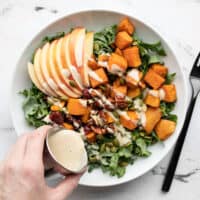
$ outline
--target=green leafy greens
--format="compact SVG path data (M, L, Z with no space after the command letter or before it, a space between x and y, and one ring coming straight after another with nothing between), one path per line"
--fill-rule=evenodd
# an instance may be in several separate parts
M25 116L26 121L31 125L35 127L38 127L43 125L46 124L42 119L49 114L49 109L50 111L49 105L45 99L45 95L40 91L37 89L35 85L34 85L29 89L27 89L19 93L22 94L25 98L25 99L23 103L23 108Z
M174 81L176 74L177 73L171 73L173 74L168 74L166 75L166 79L165 84L170 84Z
M139 48L141 56L142 61L142 65L140 66L140 70L145 74L147 71L150 65L156 63L162 63L160 56L166 56L166 53L163 47L162 46L161 42L159 41L155 43L149 44L151 43L146 43L141 40L135 35L133 37L134 40L133 45L137 45Z
M107 27L101 31L95 33L94 38L94 54L97 56L104 53L109 53L113 52L112 44L113 44L115 40L115 36L117 31L117 26L115 25Z
M44 44L48 42L50 43L57 39L62 38L60 37L64 37L65 33L66 32L59 32L54 35L50 36L45 36L42 40L42 44Z
M160 106L162 113L163 118L168 119L172 121L177 122L177 115L170 113L174 110L175 104L176 103L171 103L161 102Z
M132 142L124 146L120 146L118 141L115 137L111 137L111 138L106 135L98 137L97 142L98 143L94 144L87 143L86 146L89 162L89 172L90 172L96 168L101 168L103 172L107 172L112 176L116 176L120 177L124 175L126 171L126 166L130 164L133 164L135 159L138 157L146 157L150 155L151 153L147 150L148 146L153 144L160 140L158 138L155 133L156 132L153 132L149 135L147 135L143 132L137 129L132 132Z

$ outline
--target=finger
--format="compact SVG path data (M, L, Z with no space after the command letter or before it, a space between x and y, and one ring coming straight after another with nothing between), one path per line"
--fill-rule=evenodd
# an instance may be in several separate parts
M79 174L77 175L70 175L65 178L56 188L51 188L51 194L53 197L53 199L56 199L63 200L71 194L72 192L77 186L82 175L83 174Z
M48 129L52 127L49 126L42 126L31 133L31 135L28 139L27 146L25 154L25 162L31 164L36 165L43 164L43 152L45 139Z
M15 160L17 159L16 165L21 163L23 161L27 145L27 141L28 141L29 134L25 134L21 135L8 153L6 157L7 162L9 160Z

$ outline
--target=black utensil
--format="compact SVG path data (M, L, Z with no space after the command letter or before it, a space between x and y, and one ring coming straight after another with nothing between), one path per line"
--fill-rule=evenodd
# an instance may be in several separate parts
M188 107L186 116L185 121L183 127L179 136L169 164L165 177L162 188L162 191L167 192L170 190L170 187L172 183L175 172L178 162L181 152L184 142L187 132L191 118L198 93L199 93L200 89L199 89L193 85L197 85L193 83L195 82L200 83L200 51L193 65L193 67L190 74L190 82L192 90L192 95L189 106Z

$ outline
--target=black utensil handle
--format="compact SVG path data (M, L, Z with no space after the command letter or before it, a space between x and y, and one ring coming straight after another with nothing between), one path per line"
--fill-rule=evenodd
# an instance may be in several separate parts
M191 118L193 111L196 100L196 97L193 97L190 102L187 112L183 127L179 136L176 144L170 161L165 177L162 188L163 193L164 192L168 192L170 188L171 184L172 183L175 172L179 159L184 142L187 132Z

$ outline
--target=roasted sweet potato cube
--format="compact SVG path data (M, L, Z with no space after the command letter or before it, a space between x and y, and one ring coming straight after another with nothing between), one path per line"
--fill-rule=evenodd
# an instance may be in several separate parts
M87 111L87 104L86 100L80 99L69 98L68 100L67 109L69 113L69 114L74 115L84 115Z
M108 78L103 68L99 68L99 69L94 70L92 76L90 75L89 79L90 79L91 86L94 88L95 88L100 85L103 84L107 83L108 82Z
M141 89L137 87L135 88L129 88L127 92L127 96L133 98L138 97L141 93Z
M105 112L105 121L109 124L114 122L115 120L114 119L109 113Z
M146 118L146 121L144 125L144 130L148 133L146 134L150 134L152 132L156 125L159 121L161 118L162 114L160 108L151 108L149 106L145 114Z
M108 61L109 59L109 55L105 54L100 54L98 57L98 61Z
M120 85L122 86L114 87L113 86L114 97L115 95L126 96L127 94L127 86L125 85Z
M96 141L96 134L93 132L88 132L90 133L86 134L86 138L88 142L92 143Z
M156 133L160 140L164 140L168 138L171 134L172 135L175 130L176 127L176 123L173 121L165 119L161 119L158 123L155 128Z
M144 78L144 81L154 89L157 89L161 87L161 86L165 81L165 79L161 76L159 75L151 69L149 69Z
M134 26L129 19L130 18L125 17L127 18L123 18L118 25L117 30L120 31L125 31L129 34L132 35L133 34L135 29Z
M160 106L160 102L159 91L157 90L150 90L147 94L144 100L144 102L148 105L152 107L158 107Z
M128 86L133 88L137 87L137 86L142 78L143 75L142 72L141 72L137 69L134 69L130 70L127 74L126 78L126 82Z
M116 48L115 51L115 53L121 56L123 56L123 55L122 51L118 48Z
M63 125L63 127L69 130L73 130L74 129L72 125L68 123L64 122Z
M128 64L127 66L127 62L126 59L124 57L119 55L115 53L112 53L110 57L109 58L108 63L109 71L116 71L116 68L119 68L119 71L125 72L127 68Z
M164 94L164 98L163 100L167 102L175 102L177 98L176 92L176 88L174 84L171 84L167 85L163 85L162 88L164 90L165 96Z
M120 123L126 128L130 130L133 130L137 127L138 117L137 113L133 111L124 111L124 114L120 114Z
M123 31L119 32L118 32L115 39L115 45L120 49L124 49L130 46L133 41L133 39L127 32Z
M96 60L95 59L93 55L88 61L88 67L89 67L94 70L99 68L99 67Z
M119 78L117 79L113 82L113 87L115 87L115 88L120 86L121 84L120 83L120 79Z
M139 48L136 46L132 46L134 47L129 47L123 50L123 54L128 63L128 66L131 67L139 67L142 63L140 56Z
M166 76L168 72L168 68L166 66L159 64L153 64L151 67L153 71L160 75L160 76L165 77L166 77Z
M90 107L87 107L87 111L85 113L82 117L81 119L83 123L87 123L88 119L89 120L91 109Z
M141 80L138 85L140 85L138 86L142 89L145 89L146 87L146 85L144 81L142 80Z

